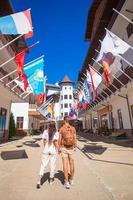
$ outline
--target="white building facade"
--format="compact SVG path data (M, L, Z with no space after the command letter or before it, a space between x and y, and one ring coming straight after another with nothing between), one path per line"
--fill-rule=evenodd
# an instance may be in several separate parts
M63 118L64 116L68 116L70 111L70 109L72 106L74 101L73 92L73 84L68 77L69 76L65 76L64 80L61 82L59 84L61 88L60 95L60 105L61 117Z

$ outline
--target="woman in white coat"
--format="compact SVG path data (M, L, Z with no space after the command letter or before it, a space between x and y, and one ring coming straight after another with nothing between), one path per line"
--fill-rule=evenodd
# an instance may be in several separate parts
M39 179L37 183L37 188L40 188L41 186L41 180L43 176L47 165L50 163L50 183L51 185L54 181L54 175L56 166L56 162L58 150L59 149L58 146L59 133L56 130L55 124L49 124L48 127L48 129L44 131L42 136L44 147L42 157L41 167L40 168Z

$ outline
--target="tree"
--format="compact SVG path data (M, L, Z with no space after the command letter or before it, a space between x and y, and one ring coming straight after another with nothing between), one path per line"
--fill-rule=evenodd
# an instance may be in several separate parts
M9 131L9 138L15 136L16 134L16 130L14 116L12 112L10 115Z

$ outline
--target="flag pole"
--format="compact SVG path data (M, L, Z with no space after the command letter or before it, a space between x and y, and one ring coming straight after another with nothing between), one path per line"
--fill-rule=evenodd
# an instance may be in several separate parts
M22 99L24 99L29 95L33 92L32 91L30 92L23 97Z
M23 94L27 93L27 91L25 91L18 96L22 97L23 95Z
M39 109L45 111L48 106L48 104L54 103L53 99L51 99L51 101L44 107Z
M116 66L127 78L131 81L133 81L133 80L130 76L129 78L129 75L128 75L120 68L116 65ZM95 61L99 66L103 66L101 64L94 59L93 58L91 59L95 60ZM114 86L112 87L115 87L112 83L110 83ZM117 87L117 89L118 89L118 88Z
M109 30L110 29L105 28L106 31L112 33L113 34L118 38L124 42L133 50L133 47L131 46L125 41L118 36L114 33Z
M122 86L126 86L114 75L112 73L111 76L117 80ZM96 49L94 50L99 53L101 53ZM97 62L97 61L93 59L95 62L96 64ZM101 67L102 67L100 63L99 62L100 66Z
M41 58L45 55L43 55L39 57L38 58L31 61L24 65L24 68L27 64L28 65L32 62L36 61L36 60ZM20 77L18 77L14 79L5 85L8 85L14 81L15 80L19 78Z
M45 107L46 104L50 102L48 101L50 101L54 98L52 97L50 97L47 101L42 104L39 108L44 107Z
M18 85L19 84L17 84L12 88L11 89L13 92L14 90Z
M104 94L105 92L106 96L109 96L110 97L108 93L107 93L103 90L101 89ZM84 75L87 77L85 74Z
M33 62L34 62L44 57L44 55L41 56L25 64L24 67L25 67Z
M41 111L45 113L46 110L48 106L48 103L47 106L43 109L38 109ZM49 102L51 103L55 102L53 101Z
M8 60L1 64L0 67L1 68L15 58L15 57L20 55L24 50L22 51L16 55L12 57ZM36 42L32 45L26 48L25 49L25 50L29 48L33 47L40 42L38 41Z
M105 98L106 97L103 97L102 93L101 95L103 98L102 100L99 96L98 98L103 101ZM83 74L87 79L87 76L84 72Z
M18 70L16 69L14 70L8 74L1 78L0 77L0 81L1 81L5 78L14 73Z
M104 88L111 92L111 94L114 94L112 90L109 89L106 85L106 84L101 82L101 85L106 86L106 88ZM103 79L102 75L93 67L89 64L89 67L92 67L94 71L96 71L102 78ZM115 89L117 89L116 87ZM93 59L93 58L92 57L92 59Z
M96 63L102 68L102 65L93 58L91 59ZM120 88L117 88L112 82L111 85L117 90ZM107 87L106 84L105 86ZM112 76L112 75L111 74L111 76Z
M129 62L123 57L120 55L118 55L121 59L125 61L129 66L133 67L133 65Z
M133 24L133 22L131 20L121 13L114 8L112 9L119 15L125 19L130 23Z
M6 86L8 86L13 82L19 78L20 77L16 77L16 78L6 84Z
M25 34L22 34L20 35L9 42L0 48L0 51L15 41L24 35Z

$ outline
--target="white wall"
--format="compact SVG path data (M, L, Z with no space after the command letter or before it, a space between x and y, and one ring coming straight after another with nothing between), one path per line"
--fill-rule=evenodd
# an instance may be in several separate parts
M26 130L28 129L28 125L29 121L28 116L29 103L12 103L11 108L11 110L14 115L15 123L16 123L17 116L18 117L24 117L24 120L23 129Z
M117 110L120 109L121 109L123 122L124 129L131 129L129 114L127 103L127 100L126 99L121 97L117 95L115 95L113 99L113 100L110 101L110 105L111 103L113 107L113 115L115 124L115 128L118 129L119 129L119 124ZM126 94L128 95L129 103L129 105L133 105L133 83L130 83L126 86L128 87L122 90L124 91L120 94L123 96L126 96Z
M55 120L58 120L60 117L60 103L58 102L59 103L55 103L54 106L54 112Z
M17 97L18 96L13 93L9 91L9 89L4 86L0 83L0 92L1 90L0 95L0 107L2 107L6 109L7 109L6 122L6 130L8 130L9 126L10 113L11 109L11 102L15 101L17 102L21 102L21 99Z

